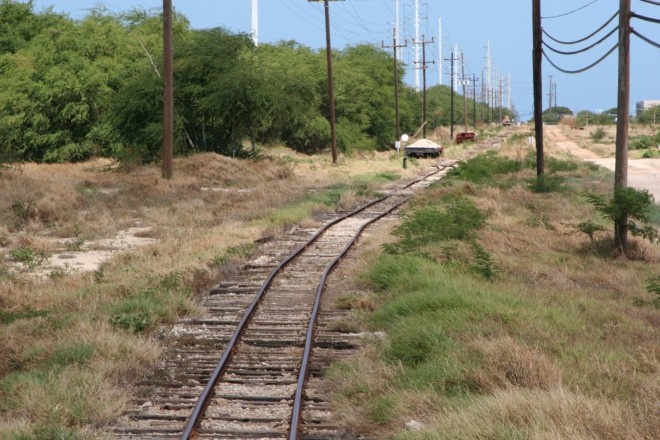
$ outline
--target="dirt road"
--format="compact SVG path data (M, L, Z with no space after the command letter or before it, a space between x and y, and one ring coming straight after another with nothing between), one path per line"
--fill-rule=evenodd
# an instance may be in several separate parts
M628 161L628 185L635 188L648 190L654 196L656 204L660 204L660 159L636 159ZM562 132L560 127L556 126L544 126L544 131L553 148L567 153L580 159L590 161L613 171L615 167L615 158L602 158L593 152L589 150L582 148L576 143L567 138Z

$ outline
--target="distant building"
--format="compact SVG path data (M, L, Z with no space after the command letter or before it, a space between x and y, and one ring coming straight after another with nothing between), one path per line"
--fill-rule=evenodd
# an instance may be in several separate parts
M641 101L636 104L636 115L638 116L645 111L652 108L656 106L660 107L660 100L643 100L645 101Z

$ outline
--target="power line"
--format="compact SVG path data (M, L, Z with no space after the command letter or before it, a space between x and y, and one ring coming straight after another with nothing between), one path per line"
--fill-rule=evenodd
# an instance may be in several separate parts
M639 33L635 30L631 28L631 33L635 34L637 37L650 44L658 48L660 48L660 44L646 37Z
M655 1L651 0L640 0L643 2L654 5L659 6L660 6L660 2Z
M631 15L631 17L638 18L644 21L660 24L660 19L659 19L648 17L632 12Z
M585 52L604 42L608 38L617 31L619 30L619 26L616 26L615 28L599 40L587 47L574 51L561 51L556 49L549 45L543 40L543 45L552 51L559 54L566 55L573 55Z
M542 32L551 39L556 42L560 44L568 45L577 44L585 41L589 39L598 33L602 30L614 20L619 14L617 11L611 18L595 31L587 36L581 39L574 41L567 42L559 40L553 37L544 30L546 29L542 29Z
M545 17L540 17L543 19L550 19L563 17L577 12L588 7L589 6L599 1L600 0L594 0L589 3L581 7L576 9L569 12L558 15Z
M570 74L574 74L581 73L590 69L596 66L610 55L613 51L617 49L618 45L618 41L608 52L599 59L590 65L584 68L577 70L572 71L561 68L552 61L543 50L542 53L543 55L550 64L558 70L564 73Z

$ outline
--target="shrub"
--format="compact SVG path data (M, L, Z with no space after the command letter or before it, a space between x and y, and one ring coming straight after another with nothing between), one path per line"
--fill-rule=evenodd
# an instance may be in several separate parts
M485 225L487 214L479 209L468 199L461 196L449 195L445 200L445 206L429 205L415 210L407 216L403 223L396 227L393 234L401 238L400 242L385 247L388 252L395 253L402 251L410 252L418 250L425 245L454 239L463 240L471 237L474 230L478 229Z
M476 242L472 242L471 247L474 254L474 260L472 264L472 269L478 274L488 280L494 279L497 273L501 271L501 270L495 263L492 255Z
M566 172L575 171L580 168L580 164L574 161L558 159L553 157L547 157L545 160L545 165L550 172Z
M629 140L629 150L640 150L653 148L653 140L651 136L642 136Z
M594 235L596 232L605 231L606 229L601 225L594 222L590 220L589 221L585 221L572 226L576 229L576 230L585 234L589 236L591 243L595 242L594 241Z
M463 163L448 173L448 176L472 182L478 184L484 184L492 182L494 175L519 172L524 165L520 162L503 157L498 156L493 150L477 156Z
M601 140L605 137L606 133L605 133L604 129L599 127L599 128L592 133L591 134L591 139L595 142L597 142Z
M621 220L627 219L627 226L631 233L636 236L640 236L652 242L658 241L658 232L650 223L650 209L653 204L653 196L646 190L639 190L629 187L624 188L616 187L613 196L608 199L598 195L592 194L586 194L587 200L592 204L602 217L614 224L616 236L617 226ZM630 219L638 220L642 224L639 225Z
M528 182L528 187L532 192L537 193L542 193L559 192L565 189L564 184L565 178L561 176L543 174L529 181Z

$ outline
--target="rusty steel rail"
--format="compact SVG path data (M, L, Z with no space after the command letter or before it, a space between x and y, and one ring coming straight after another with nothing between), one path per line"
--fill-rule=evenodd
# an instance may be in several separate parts
M393 211L408 201L409 198L406 199L394 205L390 208L367 222L359 228L350 241L325 269L318 289L308 329L301 368L300 369L296 392L293 405L292 416L289 439L294 440L298 439L300 421L302 412L304 388L307 377L313 342L314 333L318 316L322 294L325 286L327 277L341 259L355 243L365 228Z
M180 438L182 440L190 440L203 416L204 410L213 394L213 390L226 369L238 342L255 311L275 277L293 260L305 251L305 249L315 242L330 228L338 223L363 211L393 196L394 191L369 202L352 211L347 213L328 223L321 228L306 242L285 259L271 272L242 318L199 398ZM305 387L300 385L306 378L311 351L313 331L320 304L320 297L327 277L336 264L355 242L366 226L388 214L406 202L410 198L406 199L380 214L361 227L351 241L325 270L318 291L313 315L310 319L303 363L304 373L302 366L299 376L299 385L296 393L297 405L294 403L292 419L295 418L296 428L290 430L292 440L297 438L298 427L302 406L302 391ZM405 185L402 189L406 189L438 173L447 167L438 168L438 170L427 174Z

